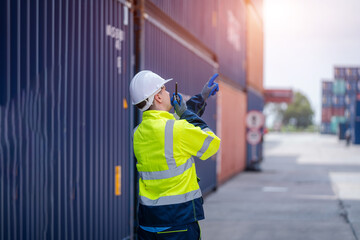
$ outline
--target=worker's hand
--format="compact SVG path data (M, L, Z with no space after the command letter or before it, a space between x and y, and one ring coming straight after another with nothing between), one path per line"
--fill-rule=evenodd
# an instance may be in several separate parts
M215 79L219 76L218 75L216 72L211 78L204 86L202 90L201 94L205 102L208 97L217 94L215 93L219 91L219 87L218 83L214 83Z
M186 103L181 95L182 94L176 94L178 95L180 99L179 102L176 100L175 99L175 93L173 93L173 95L171 99L171 104L174 108L176 113L180 118L181 116L187 109Z

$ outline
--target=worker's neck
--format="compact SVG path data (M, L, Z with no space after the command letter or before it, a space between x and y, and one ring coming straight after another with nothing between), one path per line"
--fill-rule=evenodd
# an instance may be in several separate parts
M164 105L160 104L155 104L151 106L150 109L151 110L164 111L168 111Z

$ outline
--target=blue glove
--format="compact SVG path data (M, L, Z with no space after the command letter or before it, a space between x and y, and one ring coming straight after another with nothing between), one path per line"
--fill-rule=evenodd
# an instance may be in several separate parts
M181 116L187 109L186 103L182 97L181 94L178 94L179 98L180 98L179 103L176 99L175 101L175 93L173 93L173 96L171 98L171 104L174 108L176 113L180 118Z
M215 79L217 78L219 74L215 73L211 78L204 86L202 90L201 94L205 102L207 98L214 95L219 91L219 87L218 83L214 83Z

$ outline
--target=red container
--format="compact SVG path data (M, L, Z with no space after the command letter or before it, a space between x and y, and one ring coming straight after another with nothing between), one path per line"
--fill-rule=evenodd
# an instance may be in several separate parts
M217 176L219 185L231 177L244 170L246 163L246 135L245 118L247 110L247 101L245 93L223 82L220 82L220 90L217 103L217 129L221 139L221 145L220 154L218 154L217 169ZM236 105L236 108L232 107Z
M345 108L343 107L341 108L332 108L332 115L335 116L344 116L345 114Z
M322 122L327 123L331 122L332 112L332 108L322 108Z
M247 43L247 54L246 52L247 58L247 85L251 86L260 92L263 92L263 22L261 16L257 10L252 2L250 2L246 5L247 21L247 37L246 35ZM261 1L256 1L259 6Z

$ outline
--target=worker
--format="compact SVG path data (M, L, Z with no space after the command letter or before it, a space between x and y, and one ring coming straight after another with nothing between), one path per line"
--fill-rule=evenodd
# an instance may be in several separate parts
M135 156L137 160L137 168L139 175L139 196L138 217L139 221L138 236L139 240L162 239L177 239L196 240L201 239L201 233L198 221L204 219L202 194L198 182L193 156L196 156L202 160L206 160L218 151L220 144L220 140L200 117L205 109L207 98L215 94L219 89L218 83L214 83L215 76L205 85L201 93L194 96L186 103L180 93L177 100L175 92L171 99L169 93L166 89L165 84L173 79L165 80L158 75L145 69L135 75L130 84L130 92L133 106L135 105L143 112L142 121L134 131L133 142ZM180 119L178 120L169 112L173 106Z

